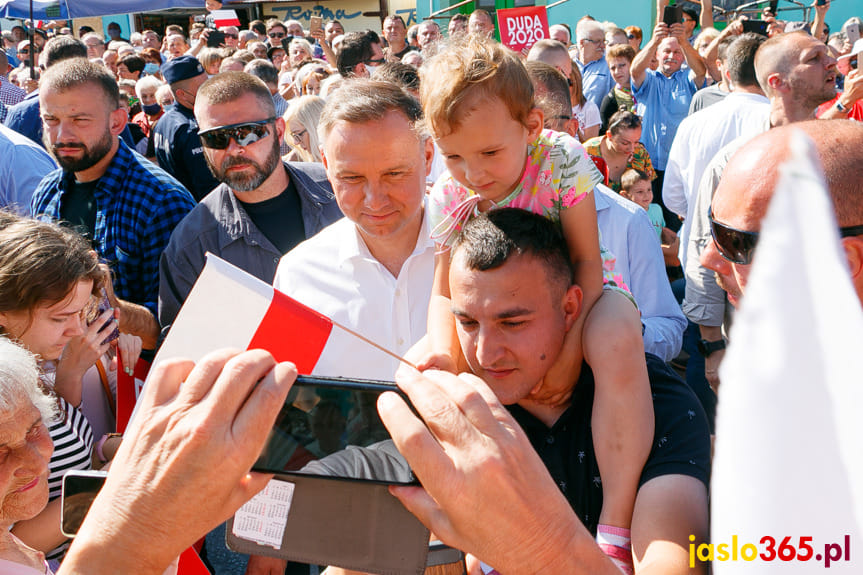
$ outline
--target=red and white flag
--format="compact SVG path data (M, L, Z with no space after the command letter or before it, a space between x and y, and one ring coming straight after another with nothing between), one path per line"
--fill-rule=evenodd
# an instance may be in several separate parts
M272 353L276 361L292 361L300 374L334 375L316 370L317 366L332 366L343 362L346 348L356 350L356 337L366 341L369 356L391 361L394 355L352 331L337 324L327 317L278 291L273 287L212 254L207 254L206 264L179 313L153 364L165 359L182 357L197 361L212 350L229 347L244 349L264 349Z
M236 12L233 10L215 10L210 13L214 25L218 28L229 26L240 26L240 22Z

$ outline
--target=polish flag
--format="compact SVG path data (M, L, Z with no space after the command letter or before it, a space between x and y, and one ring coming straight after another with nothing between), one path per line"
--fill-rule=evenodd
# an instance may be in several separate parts
M344 349L356 349L356 337L367 342L369 356L391 361L395 355L367 339L280 292L273 287L214 255L208 253L206 264L179 313L153 364L163 359L182 357L197 361L212 350L228 347L243 349L264 349L270 352L277 361L292 361L300 374L335 375L325 367L342 364Z
M216 10L211 12L210 15L216 28L220 28L226 26L240 26L240 21L235 11L227 9L225 10Z

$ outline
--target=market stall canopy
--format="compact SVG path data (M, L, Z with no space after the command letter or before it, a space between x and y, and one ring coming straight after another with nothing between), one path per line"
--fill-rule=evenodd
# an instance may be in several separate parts
M0 17L15 19L30 19L30 10L32 5L32 17L36 20L65 20L77 18L148 12L174 8L197 9L204 9L204 0L44 0L0 0Z

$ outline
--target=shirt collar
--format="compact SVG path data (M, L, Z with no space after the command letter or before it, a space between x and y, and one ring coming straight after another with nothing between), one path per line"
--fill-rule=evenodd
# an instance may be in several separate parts
M342 266L353 259L363 259L377 261L369 250L358 229L356 224L351 223L352 233L347 234L347 237L340 244L338 256ZM430 248L434 250L434 242L431 238L431 231L429 227L428 217L427 200L423 201L423 217L417 241L409 258L425 251Z

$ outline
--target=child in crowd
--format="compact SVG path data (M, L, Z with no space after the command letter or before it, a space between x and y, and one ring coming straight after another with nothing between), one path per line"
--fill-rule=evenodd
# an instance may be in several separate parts
M554 390L570 382L582 363L582 355L594 370L596 387L592 421L593 439L603 487L603 503L597 536L601 546L625 571L632 572L629 531L638 482L652 442L654 421L642 343L640 317L631 297L614 278L612 257L601 257L592 189L603 179L579 143L565 134L543 130L543 113L534 106L533 86L523 65L515 54L499 44L471 39L465 45L455 45L428 61L422 69L421 98L429 127L449 170L437 181L431 193L429 215L439 249L435 267L435 283L429 309L429 339L433 350L422 366L456 371L463 360L449 301L449 246L464 222L483 211L497 207L519 207L545 216L561 224L576 271L574 279L584 292L582 314L567 336L563 352L529 399L559 407L567 400Z
M661 206L651 202L653 195L650 177L644 172L634 169L628 169L621 175L621 188L620 195L637 204L647 211L648 216L656 231L661 244L666 266L680 266L678 257L679 241L677 234L666 226Z

